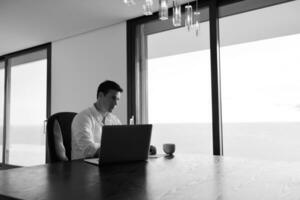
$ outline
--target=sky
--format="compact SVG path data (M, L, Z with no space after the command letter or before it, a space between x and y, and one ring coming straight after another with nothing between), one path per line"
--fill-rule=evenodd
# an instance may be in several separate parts
M223 47L220 48L221 71L221 82L222 104L223 122L233 123L246 122L294 122L300 120L300 62L299 58L300 46L300 34L286 36ZM148 93L149 111L149 123L211 123L211 111L210 62L208 49L203 51L191 52L171 56L161 57L148 60L148 81L149 89Z

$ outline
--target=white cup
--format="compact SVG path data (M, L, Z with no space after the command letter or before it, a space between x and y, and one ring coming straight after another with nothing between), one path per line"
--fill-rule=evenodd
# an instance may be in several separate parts
M175 152L175 144L171 143L165 143L167 144L163 144L163 150L166 154L171 155Z

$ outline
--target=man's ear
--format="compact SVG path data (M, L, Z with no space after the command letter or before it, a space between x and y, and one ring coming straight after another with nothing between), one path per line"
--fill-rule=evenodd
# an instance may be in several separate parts
M103 92L99 92L98 99L104 97L105 96Z

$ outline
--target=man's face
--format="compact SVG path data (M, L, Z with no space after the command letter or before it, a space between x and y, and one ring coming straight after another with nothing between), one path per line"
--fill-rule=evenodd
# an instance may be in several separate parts
M119 91L115 90L109 90L109 92L105 95L102 93L100 93L100 98L102 103L101 104L103 109L108 112L112 112L112 111L118 103L119 99L120 101L121 93Z

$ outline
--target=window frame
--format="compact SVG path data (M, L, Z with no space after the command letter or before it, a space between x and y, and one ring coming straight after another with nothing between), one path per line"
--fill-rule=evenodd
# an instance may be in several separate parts
M219 96L220 89L219 72L219 46L218 23L218 11L217 7L218 3L217 0L210 1L204 1L200 3L199 8L209 7L210 36L210 40L211 68L211 76L215 78L211 79L212 89L212 105L213 139L213 155L223 155L222 138L221 116L220 112L221 108L221 104ZM139 59L137 56L137 46L139 46L138 42L139 38L136 29L137 31L138 26L144 23L153 21L153 20L157 19L158 13L156 13L149 17L141 17L127 22L127 58L128 98L128 120L133 116L141 115L141 109L136 109L136 105L139 103L136 95L138 92L136 88L139 83L136 79L137 74L138 63L135 61ZM161 28L158 28L158 32L170 29L174 27L166 27L165 29ZM196 2L190 3L195 7ZM182 5L182 11L183 9L186 4ZM169 13L172 13L172 10L170 9Z
M5 72L4 81L5 84L4 89L4 104L3 131L3 146L2 159L2 163L4 166L7 162L6 148L7 144L7 130L9 125L10 109L10 85L11 73L10 75L11 68L9 65L9 60L15 57L16 57L43 50L46 50L47 64L47 69L46 92L47 90L46 99L46 118L50 117L51 111L51 61L52 47L51 43L47 43L45 44L44 44L33 47L15 52L0 56L0 61L4 61L4 68Z
M220 70L220 59L219 28L219 18L262 8L288 2L294 0L268 0L264 1L256 0L243 0L245 1L237 0L208 0L199 2L199 7L209 7L210 44L211 66L211 81L212 103L212 119L213 155L223 155L223 144L222 121L221 93ZM128 93L127 110L128 121L133 116L142 115L138 113L143 111L136 109L137 102L137 84L139 84L136 79L138 63L137 52L138 40L137 29L139 25L156 20L159 17L157 12L153 15L140 17L127 21L127 89ZM165 27L165 29L159 28L153 31L159 32L163 30L167 30L174 27ZM171 7L169 10L170 16L172 13ZM196 5L195 1L189 4ZM183 11L183 9L186 4L181 6Z

